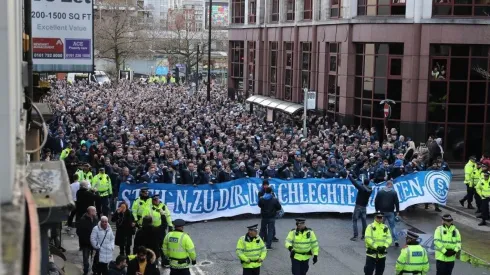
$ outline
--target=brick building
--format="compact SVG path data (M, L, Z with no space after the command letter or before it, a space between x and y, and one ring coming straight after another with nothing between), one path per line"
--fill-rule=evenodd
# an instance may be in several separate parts
M317 109L326 113L330 119L349 124L377 127L381 132L384 125L382 100L387 98L395 101L388 126L397 128L406 136L420 142L432 134L443 138L446 159L462 163L470 155L490 151L490 82L488 77L490 40L490 0L485 0L230 0L229 58L229 86L245 96L260 95L288 102L303 103L303 87L317 92Z

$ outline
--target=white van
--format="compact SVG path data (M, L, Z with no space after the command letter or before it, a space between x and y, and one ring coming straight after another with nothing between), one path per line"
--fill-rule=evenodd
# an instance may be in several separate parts
M92 74L93 73L68 73L67 76L67 80L68 82L73 83L77 82L81 80L85 80L91 82L96 82L100 84L109 83L110 85L111 81L107 75L104 71L96 71Z

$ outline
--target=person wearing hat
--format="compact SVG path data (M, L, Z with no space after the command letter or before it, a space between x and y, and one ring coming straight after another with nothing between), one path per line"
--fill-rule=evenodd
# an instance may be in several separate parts
M419 235L411 231L407 231L406 244L407 244L401 251L396 263L395 270L395 274L414 274L427 275L429 271L430 267L427 250L421 246L418 241Z
M453 223L453 219L450 214L446 214L442 216L442 225L438 226L435 231L434 235L435 257L437 262L436 263L437 275L451 275L455 263L456 255L461 249L461 236L459 231Z
M245 178L249 178L249 175L248 170L244 162L240 162L238 168L233 171L235 175L236 179Z
M169 273L172 275L190 275L190 271L189 269L191 265L195 265L197 256L194 244L192 240L188 234L184 232L185 221L181 219L176 219L173 223L175 229L167 234L164 239L162 249L164 254L167 258L169 260L171 272Z
M263 241L258 235L258 224L247 227L248 231L246 235L239 238L236 247L236 254L241 262L243 269L243 275L260 275L260 268L267 255L267 251L265 245Z
M464 207L465 206L464 204L466 200L467 202L467 208L470 209L474 209L473 204L472 206L473 198L475 195L475 187L478 182L481 178L482 177L481 172L481 166L482 166L480 162L476 162L476 166L472 168L471 174L468 182L466 182L466 165L465 168L465 183L467 187L467 193L464 197L463 199L459 200L460 204Z
M311 228L307 228L305 224L305 219L299 218L295 219L296 223L296 227L289 232L287 237L285 241L285 247L289 250L292 266L292 275L306 275L308 271L309 267L309 260L313 255L313 264L316 264L318 260L319 246L318 241L314 232Z
M483 178L479 181L479 183L475 188L476 192L481 199L481 203L480 207L481 215L476 217L478 217L482 219L482 221L477 225L481 226L486 225L486 221L490 218L489 216L489 212L490 190L490 172L486 171Z
M96 203L97 210L98 214L102 213L104 217L109 215L110 204L112 193L112 185L110 177L106 174L104 168L99 168L99 172L92 180L92 186L98 193L99 197Z
M480 195L478 194L477 189L481 188L480 187L481 182L484 178L485 173L488 171L488 167L486 165L482 164L481 163L481 168L479 172L480 176L480 178L475 180L473 183L473 187L474 193L473 191L476 207L477 211L474 213L477 214L481 213L481 205L482 199Z
M387 248L391 245L392 241L391 233L388 227L383 223L384 214L379 211L375 213L375 219L373 223L367 226L364 234L365 238L366 252L366 260L364 270L365 275L371 275L375 272L376 275L382 275L384 271L387 252Z
M164 203L160 201L158 193L152 196L151 216L152 214L152 225L159 233L160 237L158 241L160 247L162 246L164 237L165 237L167 227L173 228L173 226L170 212L168 208ZM161 259L164 259L163 255Z
M474 174L474 170L477 170L477 167L476 158L473 154L469 159L468 163L465 165L464 170L465 175L464 182L467 186L467 193L464 198L459 201L462 205L464 208L464 202L468 200L468 208L469 208L473 200L473 198L474 190L475 185L472 179ZM471 194L471 199L470 197Z
M91 166L89 165L91 164L85 163L74 173L78 175L78 180L80 181L87 180L91 182L93 178L92 172L90 170Z
M309 168L309 164L307 163L303 163L302 168L303 169L296 174L296 178L302 178L304 179L309 178L313 178L313 175L310 173Z
M134 201L132 205L132 211L134 218L135 221L138 226L141 226L143 217L150 215L152 206L152 200L149 196L148 189L148 187L142 187L139 194L139 198Z

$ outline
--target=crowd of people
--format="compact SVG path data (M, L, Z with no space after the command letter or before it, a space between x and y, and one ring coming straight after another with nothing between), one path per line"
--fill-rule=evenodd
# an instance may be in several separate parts
M274 122L267 122L264 116L249 113L240 102L229 100L225 89L217 88L212 91L210 102L206 102L205 92L193 93L189 87L150 85L128 82L103 86L81 83L70 85L59 81L44 100L50 104L54 112L55 118L50 125L49 138L43 153L43 160L58 159L59 155L65 162L70 177L83 168L95 175L102 169L109 178L112 186L111 194L116 194L120 183L145 183L206 184L223 182L245 177L276 178L320 178L345 177L345 171L349 171L357 178L372 178L376 183L433 166L442 169L448 169L442 158L443 152L440 138L429 137L426 147L417 147L411 139L399 134L396 129L380 129L349 126L329 122L324 116L312 116L309 120L307 137L303 136L301 128L292 120L281 118Z
M225 88L214 87L208 103L204 91L194 92L190 87L175 85L145 84L127 81L103 86L81 82L69 84L62 81L55 83L49 95L44 98L54 112L54 118L49 126L49 136L41 157L45 161L62 159L72 182L73 197L77 206L69 218L68 226L73 226L72 220L76 216L80 249L83 256L84 273L88 273L90 255L97 251L92 264L94 273L117 275L127 267L129 275L136 274L144 262L144 274L157 274L154 267L160 257L164 266L170 263L163 256L162 246L167 229L174 230L170 215L158 197L144 198L145 191L140 192L149 216L144 216L139 203L131 208L125 203L116 206L111 200L116 199L120 184L154 183L171 184L215 184L245 177L264 178L263 188L259 194L263 218L260 235L264 240L264 249L270 249L272 242L276 242L274 219L281 207L272 190L267 185L267 178L278 178L286 180L296 178L349 178L359 191L353 216L354 241L358 239L357 220L362 220L362 240L366 229L366 204L371 193L370 184L388 181L387 187L377 195L386 197L376 201L376 210L383 212L390 230L394 231L394 218L399 206L394 200L391 180L400 176L424 170L449 170L448 164L443 161L442 138L430 137L425 145L417 147L411 139L399 134L396 129L380 129L341 125L331 122L324 116L312 115L308 120L308 135L304 136L300 124L293 117L277 116L275 122L268 122L264 113L249 113L242 102L229 100ZM114 246L119 246L120 256L113 260ZM108 219L116 225L116 233L112 232ZM248 228L251 235L257 228ZM392 241L398 245L395 233Z

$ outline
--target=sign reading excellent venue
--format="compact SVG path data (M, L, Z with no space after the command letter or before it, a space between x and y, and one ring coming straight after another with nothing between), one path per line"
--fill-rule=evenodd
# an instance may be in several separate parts
M92 0L32 0L32 6L31 16L32 22L32 38L33 70L39 72L92 72L94 67L93 52L93 5Z

